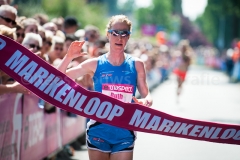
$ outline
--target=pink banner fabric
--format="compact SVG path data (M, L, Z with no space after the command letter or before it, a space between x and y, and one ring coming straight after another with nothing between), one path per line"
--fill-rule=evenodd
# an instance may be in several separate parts
M81 133L84 134L85 134L85 132L81 132L86 129L86 118L85 118L81 116L75 117L71 117L67 116L66 112L65 111L61 113L61 125L62 140L62 144L68 144L68 143L73 141L77 137L79 137Z
M47 152L47 148L45 147L47 142L45 136L45 126L44 119L45 119L43 110L37 106L39 98L33 94L31 95L23 95L23 102L22 100L23 106L23 110L22 129L23 127L21 138L21 157L20 159L28 160L35 159L39 159L39 158L43 159Z
M11 159L18 160L25 159L23 160L42 159L46 157L55 153L61 149L63 145L68 144L77 139L77 138L85 133L86 118L81 116L71 117L67 116L65 111L61 113L59 108L56 109L56 112L52 113L45 113L43 109L39 108L38 104L39 102L39 97L35 96L34 94L30 95L25 95L12 93L10 94L5 94L0 96L0 110L1 108L0 117L0 160L7 160Z
M132 130L163 135L189 139L207 141L221 143L235 144L240 145L240 125L224 124L209 122L194 120L178 117L137 104L125 103L100 93L86 90L77 84L67 76L45 62L27 49L12 40L1 35L0 38L0 68L39 97L60 108L79 115L93 119L100 122Z
M21 102L22 98L22 94L6 94L0 96L0 110L1 108L0 115L0 160L5 160L14 159L19 160L20 158L20 146L21 142L22 118L22 104Z

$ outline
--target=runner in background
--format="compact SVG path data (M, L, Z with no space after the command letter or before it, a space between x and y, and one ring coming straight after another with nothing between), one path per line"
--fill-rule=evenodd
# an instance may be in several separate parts
M131 56L124 52L124 49L130 37L132 23L125 15L117 15L112 17L107 25L107 37L109 40L110 48L109 52L99 57L88 59L77 66L66 71L69 64L74 58L85 55L85 54L81 52L82 46L85 43L77 41L72 43L68 50L68 52L58 67L58 69L71 78L76 79L81 76L89 74L93 77L94 85L94 90L97 91L124 102L129 103L135 102L149 107L152 105L152 100L146 81L146 74L143 62L139 59ZM133 160L133 155L134 144L136 137L135 132L129 130L90 120L88 124L86 136L89 156L90 160ZM142 98L138 99L134 98L136 89L137 87Z
M190 55L191 53L191 48L188 40L183 40L179 42L180 51L180 55L176 60L176 66L174 70L173 69L173 73L175 73L177 77L177 95L178 97L181 93L183 83L185 80L186 75L191 61Z

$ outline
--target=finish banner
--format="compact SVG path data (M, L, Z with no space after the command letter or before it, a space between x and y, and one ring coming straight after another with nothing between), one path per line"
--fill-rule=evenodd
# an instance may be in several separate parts
M182 118L170 115L166 113L156 110L137 104L125 103L100 93L86 90L77 84L67 76L50 65L21 45L14 41L1 35L0 36L0 69L8 74L32 92L46 101L64 110L86 117L93 119L100 122L124 128L131 130L157 134L176 137L221 143L235 144L240 145L240 126L238 125L214 123L194 120Z

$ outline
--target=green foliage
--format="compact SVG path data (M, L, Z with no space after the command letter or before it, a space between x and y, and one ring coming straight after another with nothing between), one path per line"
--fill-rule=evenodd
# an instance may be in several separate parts
M31 1L23 3L19 3L18 5L19 15L30 17L37 13L43 13L48 15L50 20L55 17L75 16L80 23L82 28L89 24L95 25L95 26L99 27L102 32L106 29L105 28L107 21L106 17L107 13L107 7L103 5L91 3L92 4L86 4L86 1L80 0L50 0L52 1L46 0L42 0L39 4L35 2Z
M29 2L25 3L19 3L18 6L18 15L21 16L32 17L34 14L39 13L45 13L44 9L39 5L41 4L37 5L35 4L37 3L32 2Z
M240 16L240 1L238 0L226 0L228 1L224 0L208 0L208 5L211 9L213 11L219 15L220 16L237 15L239 18Z
M152 16L150 8L139 8L136 12L136 16L138 23L139 27L144 24L152 24L152 20L154 17Z
M77 0L51 0L51 5L49 5L49 0L42 0L42 5L47 14L51 16L52 17L63 16L61 17L71 16L75 16L81 24L82 26L86 26L87 24L91 24L96 26L100 28L101 31L103 31L107 22L106 18L106 6L101 5L97 4L88 4L87 5L85 1Z
M224 34L223 39L224 37L224 43L225 41L224 47L230 47L231 41L235 38L240 36L240 32L239 28L240 24L240 1L234 0L208 0L208 4L203 15L199 17L196 21L202 29L204 33L213 44L217 44L217 42L220 36L219 35L220 32ZM220 25L220 20L223 20L225 28ZM222 28L225 30L220 30L220 28Z
M219 20L217 15L213 8L212 10L211 7L212 6L207 6L207 8L205 10L204 14L196 19L196 23L199 25L209 41L212 43L214 43L218 37L218 30Z
M143 24L152 24L164 26L167 30L171 30L171 16L172 14L171 1L167 0L160 0L162 1L157 0L153 0L152 3L153 3L152 6L145 8L140 8L137 10L136 11L136 15L139 27Z
M154 8L153 6L152 13L154 17L154 21L153 23L162 25L166 27L168 29L172 28L170 27L172 11L171 4L172 3L168 0L163 0L161 1L157 0L153 0Z
M68 11L68 1L62 0L51 0L51 5L49 4L50 2L49 0L42 0L42 8L44 8L44 9L50 18L62 16L63 17L65 17Z
M129 0L125 2L126 3L120 4L118 6L118 8L119 12L126 15L127 14L131 14L134 10L134 8L136 8L134 1L136 0Z

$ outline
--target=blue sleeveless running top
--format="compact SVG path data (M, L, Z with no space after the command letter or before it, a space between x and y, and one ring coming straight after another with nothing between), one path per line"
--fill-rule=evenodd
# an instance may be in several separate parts
M136 71L134 58L127 54L124 62L119 66L113 66L107 59L106 54L99 57L97 67L93 78L94 84L94 90L117 99L124 102L128 103L132 103L132 98L135 94L137 82L137 71ZM136 136L136 132L110 125L98 122L94 120L90 119L87 125L86 131L87 141L88 147L93 149L98 150L105 152L117 152L126 148L126 150L133 150L134 143ZM110 148L104 143L109 143ZM101 139L101 143L95 140L100 140Z
M107 59L106 54L100 56L98 62L96 70L93 78L94 84L94 90L102 93L124 102L131 103L132 101L132 96L135 96L135 94L137 83L137 72L135 66L135 62L133 57L127 54L126 55L125 61L119 66L113 66Z

